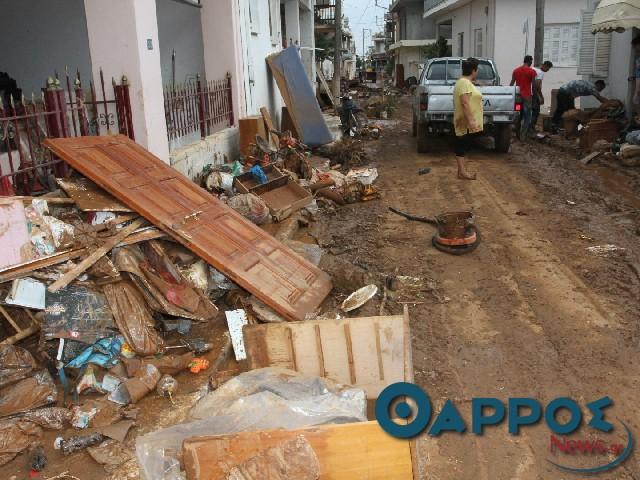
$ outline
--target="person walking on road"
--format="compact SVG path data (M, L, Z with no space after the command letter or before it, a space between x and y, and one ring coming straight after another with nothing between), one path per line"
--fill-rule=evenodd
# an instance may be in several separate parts
M545 73L549 71L553 67L553 63L550 61L546 61L539 67L533 67L537 74L537 75L534 81L532 103L532 117L531 122L532 130L535 130L539 117L541 105L544 105L545 101L542 91L542 84Z
M584 80L573 80L564 84L558 89L557 96L557 106L553 116L553 120L554 130L561 126L563 114L569 110L575 109L575 98L586 96L593 96L602 103L608 100L599 94L607 86L603 80L598 80L594 83Z
M532 117L532 110L533 84L537 76L536 72L531 66L533 62L533 57L529 55L524 57L522 65L513 70L510 86L517 85L520 89L520 96L522 100L522 120L521 125L520 138L524 139L528 133L531 127Z
M476 174L470 174L466 169L465 156L470 140L474 135L483 132L483 110L482 95L473 82L477 79L479 61L473 57L462 61L462 75L457 81L454 88L454 125L455 129L454 150L458 167L457 175L459 179L476 180Z

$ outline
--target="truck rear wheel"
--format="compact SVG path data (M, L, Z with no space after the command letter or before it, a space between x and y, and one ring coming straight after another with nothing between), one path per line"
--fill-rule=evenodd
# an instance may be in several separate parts
M428 153L429 149L429 138L428 133L427 126L418 122L417 123L416 133L417 139L417 153Z
M413 115L412 120L412 136L416 137L417 135L417 121L415 115Z
M500 153L508 153L510 148L512 136L512 124L502 124L500 125L496 125L495 130L494 136L495 146L495 150Z

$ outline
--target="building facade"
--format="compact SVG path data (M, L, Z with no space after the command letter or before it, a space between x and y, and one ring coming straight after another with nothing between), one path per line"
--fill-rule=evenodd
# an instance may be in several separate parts
M452 55L463 56L489 57L495 60L503 83L509 83L513 69L522 63L523 57L527 54L533 55L535 40L536 19L535 2L530 0L425 0L423 17L435 21L436 36L444 36L452 45ZM583 13L593 8L589 0L564 0L562 1L547 1L545 7L544 48L544 60L552 61L554 66L545 77L542 88L549 107L551 92L567 81L583 77L578 71L580 60L580 47L582 36Z
M389 14L387 18L389 22L387 30L391 30L392 40L388 50L394 61L394 80L398 86L402 86L407 78L413 77L419 78L422 67L426 60L425 47L435 42L435 21L430 18L423 18L424 0L394 0L389 9Z
M97 90L106 82L108 91L112 80L127 77L130 87L131 108L136 142L192 178L207 164L235 160L238 150L237 120L245 116L259 114L261 106L267 107L275 121L279 122L283 101L264 58L291 44L298 45L309 78L315 78L314 0L47 0L6 0L3 9L3 21L6 25L0 32L3 45L10 46L0 58L0 70L13 77L28 99L34 91L38 98L40 90L55 72L63 74L68 67L73 73L77 69L86 92L90 79ZM211 129L209 137L202 139L199 133L172 139L167 102L167 90L195 92L197 80L203 83L229 81L233 124ZM105 117L113 116L115 112L105 112Z

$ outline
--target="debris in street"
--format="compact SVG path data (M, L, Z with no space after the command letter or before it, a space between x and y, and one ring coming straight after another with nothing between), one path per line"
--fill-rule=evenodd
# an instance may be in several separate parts
M405 371L404 366L409 357L405 342L410 336L408 316L399 315L335 320L311 320L282 324L249 325L244 330L249 369L276 367L294 370L307 375L313 375L320 371L320 377L326 377L340 384L347 384L364 389L369 399L375 399L387 384L410 380L411 374Z
M308 311L317 308L331 290L331 282L326 274L298 257L290 255L278 242L257 227L236 214L216 198L199 187L125 136L84 137L82 143L73 138L46 139L45 145L67 162L155 224L169 231L177 240L223 273L228 273L237 283L246 288L277 311L292 320L301 320ZM282 251L277 263L271 262L275 251ZM246 270L246 257L251 256L253 268ZM126 176L103 173L114 169L123 172ZM150 198L163 199L163 205L150 202ZM133 179L142 188L131 188ZM100 165L109 161L109 169ZM292 50L298 61L297 52Z
M38 426L30 422L19 419L12 421L5 420L0 425L0 466L6 464L42 437L42 429Z
M27 412L21 417L44 428L52 430L59 430L63 429L65 425L70 423L72 416L72 414L70 410L66 408L56 407L47 407Z
M348 312L359 308L367 302L377 294L378 288L376 285L367 285L354 292L345 299L342 304L341 307L343 311Z
M93 434L78 436L73 436L66 439L59 437L55 440L54 447L57 449L61 450L64 455L68 455L85 449L89 447L97 445L104 441L105 437L99 433L91 433Z
M580 161L583 165L587 165L588 164L596 158L601 155L602 152L598 151L589 154L582 158Z
M254 456L231 468L226 474L225 480L260 480L266 478L273 480L287 480L291 479L302 480L317 480L320 475L320 467L318 459L313 449L305 437L302 435L260 452Z
M107 440L96 446L87 447L87 451L91 458L99 464L104 466L106 472L112 472L119 466L134 458L134 453L122 445L122 443L114 440Z
M25 278L17 279L13 281L10 292L5 299L6 304L40 310L45 310L45 301L46 285L40 281L27 277Z
M229 331L231 338L236 360L238 361L246 359L246 355L243 338L242 330L244 326L248 324L247 316L245 310L234 310L232 311L226 311L225 314Z
M370 480L412 480L414 476L409 442L397 439L385 433L376 422L364 422L360 423L335 425L320 425L293 430L262 430L209 437L195 437L185 440L183 449L186 475L187 480L197 480L211 478L230 478L227 473L235 466L243 463L260 452L277 446L300 437L304 438L310 445L317 457L322 478L366 478Z
M24 412L55 403L58 397L58 391L52 377L47 370L39 370L41 371L32 372L29 377L25 378L0 389L0 418L5 417Z
M119 385L109 396L109 400L122 405L127 405L130 403L136 403L150 392L155 389L161 375L160 371L153 364L147 363L135 373L133 377L126 380Z
M164 397L168 397L173 404L174 402L173 397L177 391L178 383L176 379L169 375L165 374L160 379L156 387L156 390L159 396Z
M626 250L625 248L617 246L613 244L606 244L602 245L598 245L585 248L589 252L597 256L606 257L610 257L620 253L624 253Z
M315 92L303 65L297 46L292 46L267 57L267 62L274 77L286 106L297 131L300 135L300 140L310 146L317 146L332 142L332 136L327 126L317 101Z
M425 175L429 173L430 173L431 169L430 167L423 167L418 170L418 174L421 175Z
M30 450L29 455L30 457L29 464L32 470L36 472L40 472L46 468L48 461L45 451L42 445L36 445Z
M9 266L32 260L34 256L31 245L31 239L29 235L23 202L20 200L13 200L11 198L0 200L0 242L3 247L0 253L0 269Z

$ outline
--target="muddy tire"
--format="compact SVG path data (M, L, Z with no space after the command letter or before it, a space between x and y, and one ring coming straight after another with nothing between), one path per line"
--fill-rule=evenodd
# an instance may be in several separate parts
M412 118L412 136L415 137L417 136L417 121L415 115Z
M503 124L495 126L494 142L495 140L495 150L500 153L508 153L510 148L512 136L512 124Z
M429 149L429 136L426 125L417 122L416 130L417 144L417 153L428 153Z

